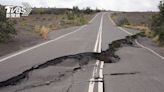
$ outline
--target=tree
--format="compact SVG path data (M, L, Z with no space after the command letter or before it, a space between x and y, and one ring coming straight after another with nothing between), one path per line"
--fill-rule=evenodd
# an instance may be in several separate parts
M101 10L97 8L96 8L95 12L101 12Z
M9 40L10 38L11 40L12 35L15 35L16 33L16 32L12 24L6 19L6 15L4 7L1 5L0 6L0 42L5 42Z
M159 11L160 10L158 14L157 14L152 17L152 28L151 28L153 31L155 36L159 36L159 40L163 45L164 43L164 1L160 1L159 7Z
M85 11L84 12L84 13L89 14L90 14L94 11L93 10L89 8L91 7L87 7Z
M78 7L79 6L74 6L73 9L74 14L75 13L79 13L80 11Z

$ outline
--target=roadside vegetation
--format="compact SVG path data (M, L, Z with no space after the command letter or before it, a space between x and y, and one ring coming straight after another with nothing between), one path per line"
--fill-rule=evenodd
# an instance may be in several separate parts
M162 0L159 5L159 10L161 11L157 12L117 12L112 14L112 19L115 21L116 25L129 28L135 29L139 30L144 31L145 35L153 40L153 41L162 46L164 46L164 3Z
M153 16L152 21L151 29L152 31L152 36L156 37L154 39L158 41L163 45L164 45L164 1L160 1L159 10L161 11L159 13Z
M51 31L55 31L58 29L66 28L75 26L79 26L88 23L88 22L95 14L96 13L101 11L97 9L95 10L93 10L88 7L82 10L75 6L71 9L67 8L33 8L32 11L29 16L24 17L16 18L9 19L8 17L6 20L6 11L2 5L0 5L0 52L0 56L2 56L15 51L28 47L38 44L44 41L49 39L48 35Z
M15 34L16 36L16 32L13 26L10 22L10 21L6 19L6 15L4 7L0 5L0 42L6 42L11 39Z
M16 29L17 30L23 29L23 30L36 32L39 35L44 39L46 40L48 39L48 35L50 31L53 31L57 29L65 28L74 26L78 26L86 24L92 18L96 12L99 12L99 10L93 10L88 7L88 8L81 10L76 6L75 5L72 9L64 8L60 9L56 8L33 8L32 12L31 13L28 17L22 17L18 19L12 19L13 23L14 22Z
M88 23L89 20L93 17L95 13L100 12L100 10L96 9L97 10L93 10L88 7L85 9L81 10L76 6L75 5L72 9L64 8L59 9L57 8L33 8L33 9L30 15L26 17L24 17L13 19L6 19L6 16L4 7L0 5L0 42L5 42L9 41L12 37L16 35L16 33L20 34L20 31L36 32L39 35L44 39L48 40L48 33L51 31L58 29L65 28L73 26L79 26Z
M48 39L48 34L50 30L49 28L44 26L40 26L36 25L34 29L34 32L38 33L40 36L46 40Z

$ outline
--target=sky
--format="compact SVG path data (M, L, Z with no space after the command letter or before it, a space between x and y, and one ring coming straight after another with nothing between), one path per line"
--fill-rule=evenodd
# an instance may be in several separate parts
M65 8L72 8L73 6L77 6L81 9L88 7L93 8L91 9L96 9L96 8L108 10L123 11L158 11L158 5L160 0L0 0L0 4L5 5L21 5L21 2L27 2L33 7L48 7Z

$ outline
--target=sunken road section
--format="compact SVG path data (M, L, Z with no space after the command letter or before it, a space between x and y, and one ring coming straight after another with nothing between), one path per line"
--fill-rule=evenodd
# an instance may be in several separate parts
M105 51L103 51L100 53L89 52L76 54L74 55L70 55L57 58L47 61L44 63L37 65L34 66L26 70L20 74L16 76L12 77L7 80L3 81L0 82L0 88L3 88L9 86L16 85L26 79L27 80L28 80L30 76L29 73L42 69L44 69L51 66L56 66L62 63L67 61L68 63L73 61L74 63L78 63L78 66L74 67L73 68L71 71L73 73L80 69L82 69L82 66L86 65L90 62L88 61L96 60L94 61L98 60L103 61L106 63L114 63L118 62L120 58L118 57L120 56L115 55L115 53L120 47L127 46L133 46L135 44L134 41L134 40L138 38L138 36L143 36L143 33L139 33L134 35L128 36L124 39L122 39L114 41L110 44L109 43L109 48ZM61 73L60 73L56 76L61 77L65 75Z

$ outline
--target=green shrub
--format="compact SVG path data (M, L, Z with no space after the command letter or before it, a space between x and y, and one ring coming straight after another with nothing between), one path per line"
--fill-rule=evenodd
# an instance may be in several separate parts
M151 29L153 30L154 36L160 36L158 37L161 44L163 45L164 43L164 1L160 1L159 8L160 12L152 17L152 22Z
M12 36L16 34L16 32L12 24L6 19L6 15L4 7L0 5L0 42L5 42L12 38Z
M65 15L66 19L71 20L72 20L76 17L75 16L74 12L70 11L66 11Z
M90 7L87 7L84 11L85 14L90 14L94 12L92 11L94 10L90 9Z

